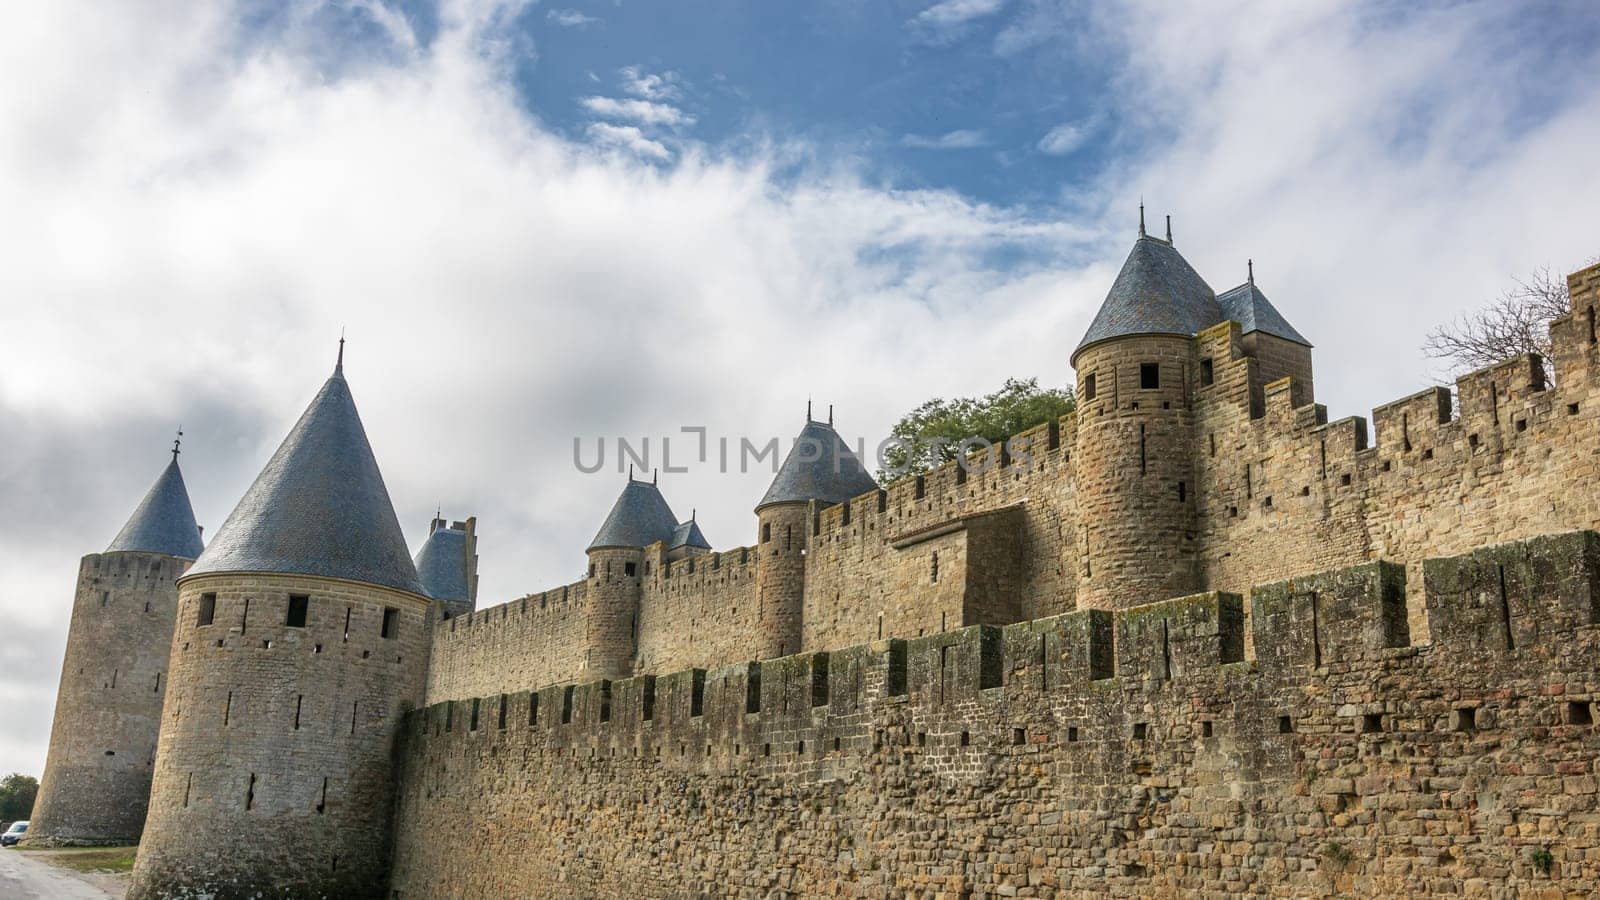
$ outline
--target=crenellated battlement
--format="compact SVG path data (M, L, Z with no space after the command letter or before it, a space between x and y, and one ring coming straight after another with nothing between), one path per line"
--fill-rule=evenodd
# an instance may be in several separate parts
M1058 892L1262 891L1269 884L1299 892L1420 893L1492 869L1507 886L1544 879L1531 851L1543 848L1569 892L1600 885L1586 828L1565 813L1592 803L1599 638L1600 534L1581 531L1495 546L1422 564L1433 643L1411 643L1405 619L1406 567L1380 561L1260 586L1245 598L1217 591L1114 611L1086 610L998 627L985 625L749 663L460 699L414 711L406 725L396 889L426 895L463 876L492 894L559 876L582 892L623 876L636 890L691 890L703 883L806 892L845 878L873 897L892 892L910 872L930 875L929 847L966 847L969 859L943 887L988 892L1045 871ZM1461 820L1469 832L1513 836L1462 843L1451 856L1417 852L1425 823ZM1229 863L1230 828L1247 809L1257 817L1252 846L1274 848L1245 871ZM517 844L484 845L450 825L502 810ZM1496 767L1463 771L1488 741L1500 749ZM641 843L596 843L617 828L644 835ZM1006 866L1000 853L1036 860L1020 869ZM1253 629L1254 659L1244 659L1244 628ZM1536 767L1565 777L1522 777Z
M808 742L817 758L830 756L833 737L846 752L873 753L882 737L866 727L881 709L893 708L897 719L946 716L975 704L999 704L1018 695L1049 696L1056 707L1082 707L1135 686L1159 704L1168 683L1269 694L1334 672L1380 674L1398 650L1454 664L1465 657L1482 658L1486 666L1535 664L1533 651L1592 637L1600 620L1600 534L1584 531L1495 546L1423 563L1433 644L1416 648L1409 640L1404 604L1406 569L1385 560L1256 587L1251 592L1248 620L1240 595L1211 592L1113 611L1087 610L1002 626L976 625L914 639L896 639L759 661L580 684L550 684L536 690L494 692L432 704L414 714L408 729L434 737L487 738L502 730L532 730L554 755L651 758L689 768L773 766ZM1144 708L1124 711L1120 717L1169 720L1183 709ZM1246 621L1253 627L1254 660L1244 659ZM495 727L485 726L484 709L495 710ZM1084 722L1082 728L1104 730L1107 723ZM503 703L506 727L497 725Z

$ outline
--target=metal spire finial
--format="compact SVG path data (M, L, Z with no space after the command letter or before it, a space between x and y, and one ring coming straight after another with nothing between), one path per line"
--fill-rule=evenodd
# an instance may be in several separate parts
M174 462L176 462L177 458L181 451L179 450L183 433L180 425L177 430L175 439L173 444L172 453Z
M812 400L809 396L807 400L806 418L808 422L812 420Z
M1254 285L1253 266L1253 259L1247 259L1247 269L1248 275L1247 279L1249 284Z
M1139 237L1146 237L1145 214L1145 208L1141 195L1139 206Z
M828 408L828 424L830 427L834 425L833 414L833 406L831 403Z
M628 474L629 481L632 482L634 479L634 463L629 463Z
M336 363L336 372L342 373L342 360L345 341L344 328L341 326L341 335L338 343L339 347Z
M1166 216L1166 239L1170 246L1173 241L1171 226L1171 218L1170 214Z
M652 471L652 486L658 483L659 468L653 468Z

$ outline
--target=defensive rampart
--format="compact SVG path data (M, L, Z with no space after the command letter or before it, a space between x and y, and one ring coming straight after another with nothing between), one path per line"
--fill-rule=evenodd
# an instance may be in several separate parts
M748 664L459 700L416 711L404 726L393 885L397 897L770 895L773 891L858 896L1050 895L1062 891L1142 896L1194 891L1301 894L1551 890L1585 894L1600 889L1600 812L1596 812L1596 696L1600 689L1600 535L1578 531L1427 561L1420 568L1431 644L1414 645L1405 608L1406 568L1381 561L1254 589L1248 621L1241 596L1213 592L1114 612L1087 610L1001 627L984 626ZM1247 620L1255 653L1245 658Z

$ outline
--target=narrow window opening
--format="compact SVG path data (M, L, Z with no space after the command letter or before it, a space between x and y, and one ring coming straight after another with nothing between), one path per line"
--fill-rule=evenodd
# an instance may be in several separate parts
M508 696L501 693L499 700L499 705L497 721L497 728L500 730L505 730L507 723Z
M568 685L563 690L563 695L561 719L561 724L570 724L572 720L574 691L574 686Z
M1516 649L1512 622L1512 618L1507 591L1504 565L1497 566L1500 610L1504 637L1507 651Z
M320 796L319 801L315 808L317 814L324 814L327 806L327 796L329 779L325 776L322 781Z
M186 808L189 806L192 789L193 772L187 773L185 792L183 802L183 807Z
M1216 456L1216 443L1215 434L1208 434L1209 448L1209 454L1212 458Z
M931 557L931 570L930 575L932 583L937 583L939 576L939 565L937 552L934 552Z
M293 730L299 731L301 724L301 719L303 704L303 695L297 695L295 714L294 715Z
M1201 724L1201 736L1204 738L1209 738L1213 736L1214 732L1213 722L1210 720L1203 720Z
M478 730L479 724L480 702L480 698L473 698L472 701L469 723L469 731L474 732Z
M245 598L243 601L240 626L240 632L242 636L246 632L250 602L250 598Z
M1178 500L1181 502L1185 502L1187 498L1187 486L1185 481L1179 481L1177 486Z
M352 713L350 725L350 734L354 735L356 732L359 708L359 702L357 701L352 703Z
M1209 386L1213 384L1214 380L1214 366L1212 358L1206 358L1201 360L1200 367L1201 382L1202 386Z
M245 803L245 810L252 810L255 796L255 788L257 776L253 773L250 773L248 781Z
M1133 725L1132 736L1134 740L1142 741L1147 739L1148 731L1148 727L1147 723L1137 723Z
M1515 423L1515 430L1518 432L1524 432L1527 428L1527 419L1518 419Z
M1067 742L1075 742L1079 741L1079 729L1075 726L1069 726L1067 730Z
M1573 700L1566 703L1566 724L1577 726L1588 726L1593 724L1592 710L1588 701L1581 701Z
M1352 476L1347 473L1341 475L1340 481L1342 486L1348 486L1351 484Z
M227 694L225 702L224 719L224 726L230 725L231 717L231 705L233 694L230 690Z
M390 607L386 607L383 612L381 627L381 637L384 639L394 639L396 635L398 619L398 610Z
M201 594L197 619L197 627L211 625L214 621L216 598L216 594L212 593Z
M1429 460L1433 459L1434 455L1433 448L1428 448L1423 451L1422 456L1422 460Z
M1472 732L1476 730L1475 707L1458 707L1454 712L1453 730L1461 732Z
M1362 733L1378 733L1383 730L1381 713L1368 713L1363 715L1362 720Z
M1094 400L1096 395L1096 375L1092 373L1085 376L1084 383L1084 400L1089 401Z
M771 753L771 745L772 744L768 743L763 744L762 755L765 757L770 757Z
M1012 735L1012 745L1023 745L1026 741L1026 729L1019 727L1013 728Z
M1579 411L1579 403L1571 403L1567 405L1567 415L1577 415Z
M1161 678L1165 680L1172 678L1172 662L1169 635L1169 622L1164 617L1161 622L1162 668Z
M155 675L155 681L153 689L153 692L159 693L161 688L162 673L158 671Z
M833 740L833 750L835 753L840 752L842 746L842 742L840 738L836 737Z
M354 608L348 607L343 631L343 641L348 642L349 638L352 612ZM454 628L454 624L452 624L452 629Z
M882 641L883 635L883 620L884 618L882 613L880 613L877 618L877 639Z
M1147 445L1146 426L1142 423L1139 427L1139 445L1140 471L1143 475L1147 470Z
M1282 734L1294 733L1294 727L1292 717L1288 715L1280 715L1278 718L1278 732Z
M627 562L624 566L624 574L628 577L633 577L636 573L636 564L632 562Z
M805 740L797 741L796 749L796 753L802 756L805 752Z
M1160 385L1159 363L1141 363L1140 368L1140 389L1158 389Z
M528 725L531 727L537 726L539 713L539 694L530 694Z
M109 591L102 591L100 598L100 606L105 609L109 603Z
M285 627L304 628L307 621L310 597L302 595L291 595L289 599Z
M1314 592L1309 595L1311 618L1311 631L1313 655L1313 667L1322 667L1322 653L1320 637L1320 606L1318 593Z

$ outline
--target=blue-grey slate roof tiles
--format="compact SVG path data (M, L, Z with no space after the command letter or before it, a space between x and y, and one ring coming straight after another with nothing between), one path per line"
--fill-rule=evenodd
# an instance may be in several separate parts
M202 555L203 543L178 462L175 455L109 546L106 552L130 551L159 553L192 560Z
M879 489L879 485L864 469L860 461L830 424L808 420L756 510L775 504L818 500L830 505Z
M267 572L340 578L425 595L341 367L330 377L188 574L219 572Z
M678 526L677 520L655 483L633 480L631 476L588 549L636 547L645 547L657 541L672 542Z
M442 527L433 530L414 560L418 578L426 594L434 599L444 601L464 601L472 599L468 581L467 536L464 530Z

